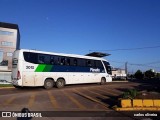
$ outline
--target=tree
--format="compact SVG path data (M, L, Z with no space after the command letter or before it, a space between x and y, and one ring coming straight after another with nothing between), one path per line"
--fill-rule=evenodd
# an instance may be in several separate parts
M134 76L135 76L136 79L143 79L144 75L141 70L137 70Z
M147 70L145 73L145 77L149 79L153 78L154 76L155 78L155 73L150 69L151 70Z
M156 76L156 78L160 79L160 73L157 73Z

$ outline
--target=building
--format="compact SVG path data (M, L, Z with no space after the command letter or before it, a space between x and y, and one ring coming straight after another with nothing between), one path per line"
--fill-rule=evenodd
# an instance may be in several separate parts
M126 70L124 69L116 68L112 68L112 78L115 79L126 79L127 75L126 74Z
M12 55L15 50L20 48L20 35L18 25L14 24L7 23L1 22L0 23L0 81L5 81L9 79L10 79L10 74L12 67Z

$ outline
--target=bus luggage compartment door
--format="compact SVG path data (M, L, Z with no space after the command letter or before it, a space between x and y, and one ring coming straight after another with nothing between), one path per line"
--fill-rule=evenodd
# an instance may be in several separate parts
M35 86L35 72L23 72L23 86Z

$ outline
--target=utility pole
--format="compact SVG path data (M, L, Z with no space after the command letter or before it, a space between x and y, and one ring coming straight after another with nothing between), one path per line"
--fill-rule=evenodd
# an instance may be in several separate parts
M128 70L127 67L128 62L125 62L125 67L126 79L127 79Z

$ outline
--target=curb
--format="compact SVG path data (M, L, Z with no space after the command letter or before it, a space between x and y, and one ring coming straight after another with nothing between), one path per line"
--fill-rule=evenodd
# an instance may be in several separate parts
M128 81L111 81L114 82L130 82Z
M160 99L132 99L134 100L128 99L122 99L121 102L121 108L115 108L116 111L129 111L134 110L132 111L137 110L141 110L139 111L144 110L155 111L159 111L160 109Z
M0 89L7 89L14 88L16 87L0 87Z
M135 107L131 108L116 108L116 111L160 111L160 108L152 107Z

